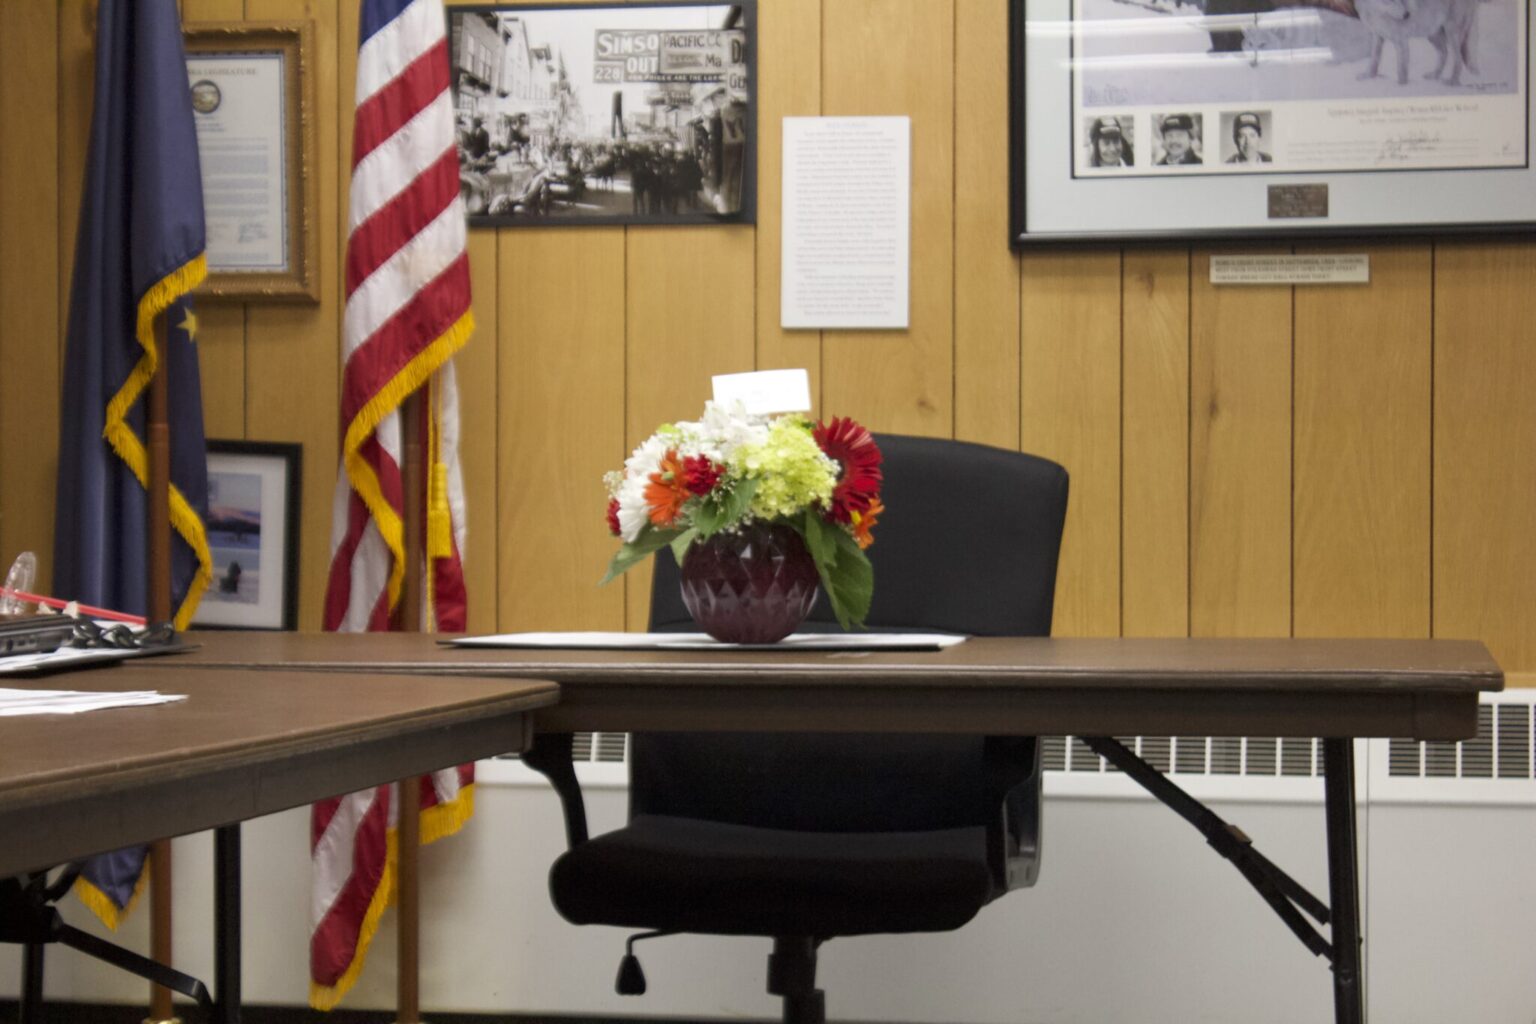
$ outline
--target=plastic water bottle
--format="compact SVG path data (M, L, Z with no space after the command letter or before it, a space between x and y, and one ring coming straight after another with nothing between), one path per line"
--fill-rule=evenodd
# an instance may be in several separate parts
M4 593L0 593L0 615L28 615L32 610L30 603L20 598L12 596L13 591L32 591L36 575L37 565L36 556L31 551L23 551L17 557L11 566L6 576L3 587Z

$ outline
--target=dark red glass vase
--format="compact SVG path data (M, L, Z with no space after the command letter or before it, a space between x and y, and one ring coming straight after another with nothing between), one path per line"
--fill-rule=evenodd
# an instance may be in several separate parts
M778 524L754 523L735 531L721 532L690 547L681 566L681 597L699 627L716 639L728 643L763 644L777 642L794 631L809 613L818 593L819 574L801 535L790 527Z

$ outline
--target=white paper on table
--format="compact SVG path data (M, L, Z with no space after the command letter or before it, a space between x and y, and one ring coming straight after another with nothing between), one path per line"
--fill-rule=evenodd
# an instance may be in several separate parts
M155 691L76 691L0 688L0 717L47 714L75 714L104 709L155 705L185 700L185 695L162 694Z
M458 638L443 642L452 646L491 648L636 649L672 650L729 650L738 649L795 651L938 650L954 646L966 640L964 635L931 633L795 633L774 644L739 645L722 643L703 633L673 632L661 633L579 632L529 632Z
M783 119L781 285L781 323L784 328L900 329L909 327L911 164L911 118L900 117L787 117Z

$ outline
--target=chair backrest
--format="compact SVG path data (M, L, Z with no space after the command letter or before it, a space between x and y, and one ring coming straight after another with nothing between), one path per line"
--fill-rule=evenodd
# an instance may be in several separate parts
M963 442L892 435L875 435L884 456L881 517L868 553L875 572L874 598L865 626L872 631L948 631L979 635L1042 636L1050 633L1058 558L1066 510L1068 477L1062 466L1035 456ZM981 737L794 734L704 734L636 733L631 746L631 814L666 814L772 827L825 831L909 831L993 823L999 807L986 798ZM696 630L680 597L677 567L665 549L656 556L650 626L653 631ZM822 594L805 629L837 629L830 607Z

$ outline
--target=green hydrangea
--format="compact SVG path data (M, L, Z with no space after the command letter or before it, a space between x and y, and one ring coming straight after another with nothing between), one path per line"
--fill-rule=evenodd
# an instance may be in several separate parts
M765 441L743 446L737 453L735 468L741 477L759 481L749 509L750 516L768 520L795 515L817 502L829 504L836 480L836 464L823 453L812 435L809 423L800 417L786 416L773 421Z

